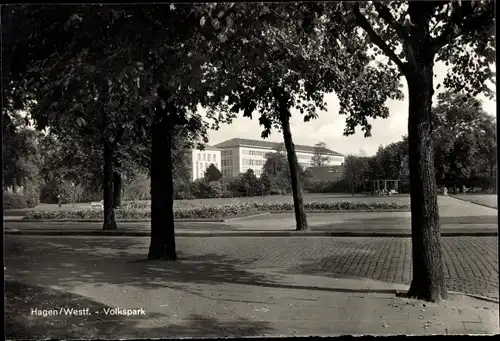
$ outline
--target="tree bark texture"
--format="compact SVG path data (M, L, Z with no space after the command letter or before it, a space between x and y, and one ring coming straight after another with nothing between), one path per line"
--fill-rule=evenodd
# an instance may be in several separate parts
M426 62L418 63L408 77L409 97L409 121L408 125L409 139L409 147L412 241L413 269L413 276L408 295L414 297L428 301L437 302L448 297L444 279L439 215L434 165L434 154L431 136L432 129L431 120L431 113L433 89L433 66L432 59L427 59Z
M302 186L299 171L299 165L292 137L290 123L290 113L288 109L282 107L280 110L280 118L287 155L290 171L291 182L296 224L296 230L301 231L308 230L308 226L307 219L304 207Z
M122 192L122 178L120 173L116 171L114 172L113 183L113 195L114 197L113 201L114 207L115 209L121 206Z
M151 176L151 239L148 258L153 259L163 258L174 261L177 259L175 239L173 203L172 150L172 124L168 118L167 114L172 115L176 113L166 112L161 112L156 115L152 130Z
M112 148L108 144L104 144L103 153L104 151L103 181L103 197L104 215L103 230L116 230L117 228L115 217L113 190L114 166L113 161L114 153Z

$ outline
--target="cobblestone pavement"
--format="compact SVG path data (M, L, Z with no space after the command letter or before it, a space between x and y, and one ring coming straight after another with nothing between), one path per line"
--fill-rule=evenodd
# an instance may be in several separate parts
M177 238L177 246L180 259L205 259L209 264L212 259L251 268L272 268L285 274L301 274L339 277L363 277L387 282L409 284L412 270L411 257L411 240L407 238L292 237L260 238L217 237L207 238L189 237L191 238ZM92 256L116 257L118 253L109 251L119 249L118 255L146 255L150 238L108 237L103 238L81 237L10 236L5 235L6 267L21 270L27 263L17 263L24 260L30 260L30 266L35 266L36 259L43 255L43 259L50 264L52 257L54 261L64 255L88 258ZM482 295L499 299L498 263L498 246L496 237L447 237L442 239L445 263L445 276L450 290Z

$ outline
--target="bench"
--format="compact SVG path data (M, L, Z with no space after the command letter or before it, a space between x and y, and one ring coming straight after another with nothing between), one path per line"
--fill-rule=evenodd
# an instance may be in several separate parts
M91 202L91 208L98 208L103 209L103 201L99 201L101 202Z

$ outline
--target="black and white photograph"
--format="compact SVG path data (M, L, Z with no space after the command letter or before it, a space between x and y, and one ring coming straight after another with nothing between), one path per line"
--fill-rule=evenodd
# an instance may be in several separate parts
M495 0L405 1L222 2L14 4L1 5L2 165L4 256L4 328L6 340L204 338L427 335L499 335L499 308Z

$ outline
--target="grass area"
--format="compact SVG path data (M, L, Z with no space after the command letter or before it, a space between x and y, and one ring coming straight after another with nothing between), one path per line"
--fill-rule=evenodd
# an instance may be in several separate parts
M292 203L293 199L291 195L278 195L274 196L259 196L251 197L229 198L214 198L204 199L182 200L176 200L174 203L174 207L189 207L205 205L220 205L236 203L251 203L256 202L279 203ZM387 196L371 196L344 194L315 194L304 194L304 199L305 203L318 202L336 202L340 201L355 202L362 202L375 203L380 202L409 203L409 195Z
M492 208L498 208L498 198L496 194L458 194L456 195L452 195L452 197L466 201L476 204Z

